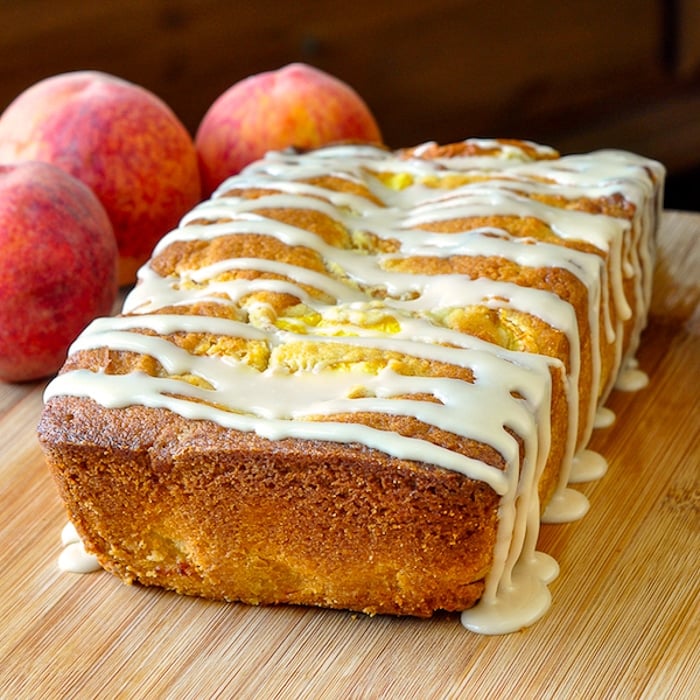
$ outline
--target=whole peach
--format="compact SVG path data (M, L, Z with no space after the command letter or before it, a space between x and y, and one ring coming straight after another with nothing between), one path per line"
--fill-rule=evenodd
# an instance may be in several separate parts
M191 136L170 108L153 93L132 83L104 73L92 71L77 71L57 75L40 81L20 94L7 108L0 118L0 162L13 163L29 160L40 160L57 165L89 186L100 199L112 222L120 253L119 284L124 285L134 281L136 270L149 256L154 246L200 198L200 183L196 152Z
M29 162L15 165L0 165L0 379L11 381L26 381L48 376L56 372L64 360L70 344L92 318L110 313L118 291L117 278L118 251L113 230L105 209L91 190L84 184L55 166L40 162Z
M337 78L303 63L294 63L277 70L256 74L234 84L213 102L199 125L195 137L204 192L207 196L227 177L236 173L249 163L263 156L267 151L283 149L289 146L304 148L318 147L336 141L362 141L380 143L382 138L374 116L355 90Z

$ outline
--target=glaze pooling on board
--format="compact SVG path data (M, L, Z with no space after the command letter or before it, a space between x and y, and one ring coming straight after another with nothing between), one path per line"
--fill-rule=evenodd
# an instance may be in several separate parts
M649 171L660 183L664 172L656 162L613 150L550 160L556 154L545 147L529 145L542 160L533 160L525 149L495 141L471 140L478 150L493 149L486 155L425 160L366 146L327 147L307 154L273 153L222 184L212 199L197 206L155 247L154 258L179 241L211 241L223 236L259 234L311 250L324 261L328 274L283 262L253 257L229 259L163 278L147 263L123 306L128 316L94 321L70 350L107 347L150 355L166 369L166 378L137 373L116 376L79 370L61 374L47 388L45 399L62 394L90 397L108 408L140 403L275 439L286 437L360 443L399 458L430 463L488 483L501 497L496 550L481 602L462 616L465 626L484 633L503 633L532 623L549 607L548 583L557 575L556 562L535 550L541 510L536 488L550 449L551 376L562 376L566 391L568 422L565 462L557 490L544 516L558 522L582 515L589 506L584 496L567 488L569 481L592 474L580 465L597 462L583 450L614 379L600 389L602 344L615 344L614 375L631 360L622 354L623 324L635 312L629 351L635 352L649 304L654 243L651 239L660 206ZM147 329L161 335L190 331L264 341L272 354L294 342L364 347L449 363L472 371L473 381L400 375L388 366L373 375L354 370L340 372L322 365L293 373L271 362L263 372L224 356L194 356L163 338L138 332ZM456 274L428 275L391 271L391 263L415 256L442 259L458 256L498 257L531 268L560 268L574 275L587 289L593 393L579 417L580 331L573 307L553 292ZM570 350L567 372L557 359L505 349L440 325L437 314L471 306L533 313L566 336ZM383 412L407 416L491 446L503 457L505 469L495 468L432 443L356 424L313 418L353 412ZM611 258L609 268L598 254L519 236L492 225L446 235L417 228L445 220L494 215L534 218L546 224L560 240L585 241ZM305 209L328 216L349 234L371 235L388 250L370 255L363 249L331 245L310 231L263 216L260 209ZM541 194L566 198L622 196L636 207L631 220L551 206L537 199ZM240 302L257 289L293 295L315 319L281 318L266 304ZM160 309L198 301L241 306L244 317L238 320L160 313ZM313 177L330 175L365 186L377 199L308 183ZM274 279L228 280L225 273L245 268L273 275ZM229 192L249 187L269 191L253 200ZM625 294L625 279L634 277L636 309ZM449 190L434 183L460 176L465 182ZM579 420L584 422L584 441L576 442ZM436 402L409 398L428 393ZM598 461L595 477L605 470ZM524 442L522 453L514 434Z
M68 523L63 529L61 535L61 541L63 548L58 560L59 568L63 571L73 573L88 573L100 570L100 566L97 557L87 552L81 539L77 531L72 523Z

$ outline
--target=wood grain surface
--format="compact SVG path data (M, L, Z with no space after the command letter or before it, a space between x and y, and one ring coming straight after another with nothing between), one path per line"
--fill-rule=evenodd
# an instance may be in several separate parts
M607 404L618 415L614 426L595 432L592 447L606 455L610 468L601 481L577 486L592 501L589 513L578 523L543 526L539 547L559 559L562 574L551 586L554 604L546 617L524 632L499 637L477 636L463 629L456 614L428 620L398 619L292 607L259 608L209 602L124 584L103 571L84 575L60 573L57 564L64 513L42 460L35 434L44 383L22 385L0 384L0 698L558 698L654 698L692 699L700 697L700 216L667 211L662 227L652 314L638 358L652 383L639 393L615 392Z

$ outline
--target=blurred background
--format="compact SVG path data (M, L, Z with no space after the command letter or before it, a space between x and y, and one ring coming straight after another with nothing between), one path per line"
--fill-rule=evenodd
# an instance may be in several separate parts
M412 0L355 0L351 3L333 3L310 0L237 2L233 0L104 0L88 4L82 0L0 0L0 111L20 92L42 78L74 69L99 69L133 81L155 92L170 105L193 134L211 102L233 83L249 75L297 61L307 62L349 83L363 97L377 118L387 143L395 148L431 140L449 142L472 136L503 136L532 139L566 152L612 147L629 149L665 162L669 172L667 207L700 210L700 0L583 0L573 3L538 0Z

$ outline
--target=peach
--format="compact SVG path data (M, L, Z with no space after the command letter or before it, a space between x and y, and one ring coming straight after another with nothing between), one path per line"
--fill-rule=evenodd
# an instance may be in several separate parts
M40 160L57 165L89 186L100 199L112 222L120 253L119 282L123 286L134 281L136 270L149 256L158 240L178 224L180 217L200 200L200 183L196 152L192 137L169 107L154 94L139 86L108 74L91 71L77 71L57 75L40 81L17 96L0 117L0 163L14 163L30 160Z
M0 379L17 382L38 379L55 373L63 362L70 343L93 317L110 313L118 292L117 277L118 247L107 213L93 192L82 182L55 166L40 161L12 165L0 165Z
M261 157L268 151L290 147L313 148L337 141L360 141L380 143L382 138L374 116L355 90L335 77L303 63L294 63L278 70L256 74L234 84L214 101L202 119L195 136L204 193L207 197L225 178L238 172L247 164Z

